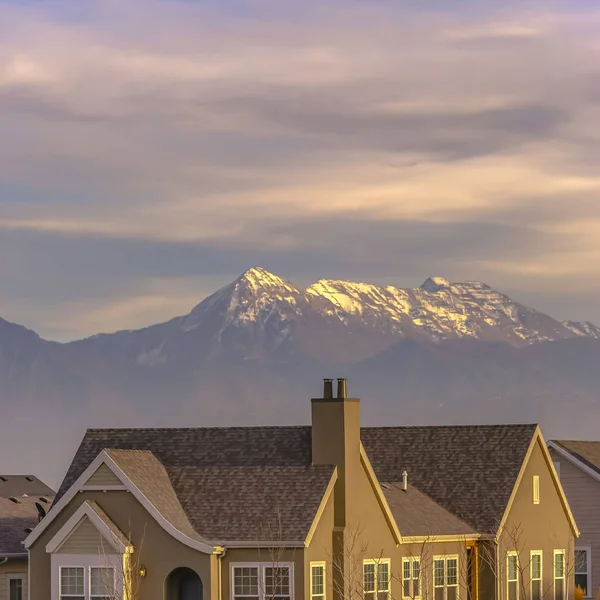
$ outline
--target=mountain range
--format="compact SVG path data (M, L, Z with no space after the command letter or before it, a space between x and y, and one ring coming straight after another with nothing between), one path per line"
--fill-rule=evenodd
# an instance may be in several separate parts
M363 421L368 424L420 424L540 421L546 430L567 437L592 436L600 422L600 327L588 322L560 321L523 305L481 282L451 282L437 276L412 289L321 279L304 290L262 268L254 268L205 299L188 314L142 329L103 334L64 344L43 340L35 332L0 319L0 403L30 427L46 421L49 447L58 434L65 443L62 452L76 444L85 426L122 425L156 426L300 423L308 421L307 395L320 393L320 377L348 376L351 394L363 397ZM20 435L5 419L0 422L0 451ZM41 460L50 462L61 453L50 447Z

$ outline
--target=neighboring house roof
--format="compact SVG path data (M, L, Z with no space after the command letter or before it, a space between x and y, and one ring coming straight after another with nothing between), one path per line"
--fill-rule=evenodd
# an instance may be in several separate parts
M54 496L55 492L38 478L30 475L4 475L0 474L0 497L8 498L26 495L31 496Z
M57 495L57 501L78 478L103 449L143 450L147 453L110 453L131 479L160 505L165 501L171 519L184 519L175 507L178 502L195 533L211 540L265 541L266 530L276 528L281 540L303 540L309 530L321 500L333 474L333 467L311 466L311 427L249 427L170 429L92 429L87 431ZM361 429L361 440L379 481L398 482L406 469L414 491L409 496L390 500L408 511L416 509L417 495L428 496L427 515L414 521L415 531L426 525L429 533L439 535L457 528L462 533L495 533L505 512L536 429L536 425L501 425L497 426L465 426L366 428ZM167 499L160 495L167 485L155 485L160 471L160 481L170 482ZM411 527L396 509L396 518L407 530Z
M565 440L553 440L548 443L550 448L553 448L565 456L565 452L570 457L575 464L583 465L599 478L600 476L600 441L587 441Z
M495 426L451 426L364 428L360 431L362 442L380 481L401 481L404 469L408 472L409 480L420 491L428 496L445 509L462 520L479 533L496 533L504 515L537 427L536 425L499 425Z
M44 496L45 502L36 496L26 496L14 497L18 501L15 502L9 498L0 497L0 558L12 555L26 555L26 551L23 545L23 542L30 532L38 523L38 511L35 504L40 503L43 507L48 508L51 497Z
M403 536L408 537L426 537L433 541L439 536L468 536L476 533L471 527L450 513L430 498L409 484L405 491L400 483L381 483L382 488L393 515Z

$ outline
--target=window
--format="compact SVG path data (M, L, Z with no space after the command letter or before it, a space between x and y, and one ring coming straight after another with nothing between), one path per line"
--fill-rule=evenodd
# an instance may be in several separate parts
M543 595L542 590L543 581L542 574L542 551L532 551L530 561L531 596L531 600L542 600Z
M365 560L363 563L363 588L365 600L388 600L390 593L390 559L379 559L377 560Z
M115 572L114 568L92 567L90 569L90 600L110 600L115 594Z
M554 550L554 600L565 600L565 554L563 550Z
M8 575L9 596L8 600L24 600L24 594L23 585L24 575Z
M591 550L588 546L587 548L575 548L575 586L581 587L585 592L585 597L591 597L592 586L590 582L591 566Z
M507 555L507 600L519 600L519 565L518 554L515 552L509 552Z
M60 594L61 600L85 600L84 571L84 567L60 567Z
M434 557L433 566L434 600L458 600L458 557Z
M320 600L324 600L326 595L325 590L325 562L311 562L310 567L310 579L311 599Z
M535 504L539 504L540 502L540 483L539 476L534 474L533 479L533 503Z
M292 585L293 587L292 564L275 565L272 563L248 564L241 563L232 565L233 599L256 600L293 600Z
M403 597L413 599L421 597L420 568L420 558L407 558L403 560Z

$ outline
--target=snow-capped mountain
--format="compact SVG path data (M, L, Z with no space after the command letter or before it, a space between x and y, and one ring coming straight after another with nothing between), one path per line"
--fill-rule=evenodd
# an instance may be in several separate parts
M560 322L518 302L480 282L451 282L437 276L426 280L420 287L407 289L322 278L305 289L257 267L203 300L188 314L143 329L104 334L66 344L45 341L26 328L0 320L0 405L27 422L26 433L42 424L50 448L38 459L52 465L56 458L52 445L62 438L75 445L85 426L162 426L303 423L308 417L307 394L320 391L319 380L325 376L348 376L351 393L363 398L367 421L372 424L540 421L551 436L593 436L600 425L600 328L590 323ZM6 454L21 440L8 420L0 420L0 450ZM52 421L54 429L44 429Z
M187 315L141 330L96 336L81 343L101 347L112 356L118 356L125 362L151 366L192 361L196 363L223 358L274 360L278 362L303 358L341 363L356 362L381 352L400 340L411 339L436 342L464 338L492 342L505 342L517 346L581 337L600 339L600 328L588 323L561 322L515 301L481 282L450 282L440 277L429 278L420 287L407 289L346 281L320 279L305 290L261 268L253 268L203 301Z

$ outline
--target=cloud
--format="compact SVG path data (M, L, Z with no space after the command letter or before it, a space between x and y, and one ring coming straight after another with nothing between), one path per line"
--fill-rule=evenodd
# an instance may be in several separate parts
M323 275L371 279L399 278L408 286L435 272L460 278L494 279L543 303L550 286L586 279L586 299L598 274L600 119L597 26L600 14L580 5L522 2L500 11L494 3L417 2L276 2L199 3L147 1L91 3L55 0L22 4L0 2L0 129L11 144L0 144L0 264L2 316L24 322L61 339L166 318L252 264L261 264L305 281Z

